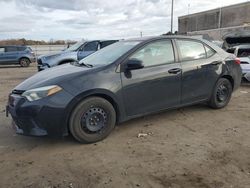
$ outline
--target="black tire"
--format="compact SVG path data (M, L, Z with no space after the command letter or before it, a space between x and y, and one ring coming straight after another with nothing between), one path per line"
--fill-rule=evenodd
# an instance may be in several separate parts
M21 58L19 61L20 66L23 67L29 67L30 63L31 63L29 59L27 58Z
M209 106L215 109L217 109L224 108L229 102L231 98L233 88L231 83L228 79L224 78L220 78L217 82L212 94L211 98L208 104L209 104Z
M116 113L112 104L108 101L100 97L91 97L86 99L81 102L76 106L71 114L69 122L69 129L71 133L75 139L82 143L92 143L100 141L107 137L111 132L115 126L116 120Z

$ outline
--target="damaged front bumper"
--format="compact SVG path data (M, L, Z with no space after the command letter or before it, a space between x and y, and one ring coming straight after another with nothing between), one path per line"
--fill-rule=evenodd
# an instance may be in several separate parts
M59 92L56 98L53 96L31 102L24 97L20 95L12 94L9 95L9 99L8 104L6 107L6 116L11 116L13 121L12 126L18 135L19 134L30 136L43 136L62 137L68 135L67 121L64 119L67 117L66 110L67 105L72 98L72 96L65 92ZM60 100L58 100L58 96Z

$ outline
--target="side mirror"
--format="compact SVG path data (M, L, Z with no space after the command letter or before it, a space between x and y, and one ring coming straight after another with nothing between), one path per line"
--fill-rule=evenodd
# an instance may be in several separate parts
M144 66L142 61L134 58L135 59L129 59L126 64L126 70L131 70L142 69Z

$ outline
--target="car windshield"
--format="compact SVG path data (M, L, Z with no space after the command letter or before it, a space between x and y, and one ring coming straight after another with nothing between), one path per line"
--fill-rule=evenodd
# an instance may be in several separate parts
M118 42L104 48L96 52L80 61L79 64L86 64L94 66L96 65L98 66L102 65L106 65L110 64L114 62L124 54L141 42L137 41L120 41L122 42Z
M64 50L67 51L76 51L80 46L84 44L84 42L80 41L82 42L78 42L75 44Z

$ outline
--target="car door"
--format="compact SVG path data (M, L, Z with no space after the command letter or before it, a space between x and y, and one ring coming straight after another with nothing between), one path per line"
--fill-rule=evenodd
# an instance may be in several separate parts
M7 48L6 46L6 51L4 55L6 63L7 62L18 62L19 53L17 47L13 46L8 46Z
M92 42L88 42L83 45L79 50L77 55L77 59L80 60L84 58L98 50L99 41L98 43L98 41L94 41Z
M207 99L211 89L211 79L209 78L208 71L211 67L211 60L207 59L207 56L204 44L198 40L184 39L177 39L176 41L177 47L179 51L180 58L182 69L182 94L181 101L182 105L187 104L193 103Z
M125 62L134 59L142 61L144 67L140 69L128 71L124 70L121 74L123 99L126 112L128 116L134 116L148 113L180 105L181 85L181 68L180 63L176 63L175 58L175 54L171 40L164 39L149 43L143 47L132 54ZM124 66L126 67L126 63Z
M5 49L4 47L0 47L0 64L3 64L4 63L4 59Z

